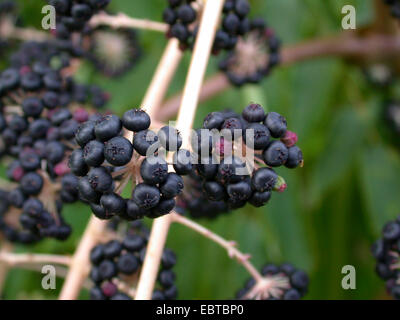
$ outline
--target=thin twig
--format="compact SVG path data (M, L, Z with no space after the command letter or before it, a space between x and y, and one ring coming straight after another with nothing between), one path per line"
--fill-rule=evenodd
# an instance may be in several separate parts
M102 12L92 17L89 23L93 27L104 25L108 26L115 29L120 28L130 28L150 30L165 33L168 31L168 25L164 23L157 22L149 20L132 18L123 13L120 13L116 15L110 15L104 12Z
M0 252L0 261L8 265L13 267L18 265L29 264L56 264L69 266L71 262L71 257L62 255L41 254L21 253L22 254L7 252Z
M190 132L193 122L201 88L209 58L217 27L222 10L224 0L214 0L206 2L200 24L199 31L196 41L184 91L183 99L178 117L176 128L181 132L183 141L183 147L186 147L189 142ZM171 215L166 216L156 219L153 224L142 270L138 284L136 298L138 300L146 300L151 298L163 250L166 240L171 220Z
M229 241L214 233L210 230L191 220L175 212L174 211L171 215L172 222L175 222L183 225L193 230L216 243L226 250L230 258L234 259L245 268L256 281L261 281L262 276L253 265L249 262L250 255L243 253L236 248L236 243L233 241Z
M0 296L2 295L3 287L4 287L8 272L9 268L8 264L0 261ZM2 243L2 246L0 250L0 254L6 254L12 252L13 248L13 245L7 241L6 241L3 239L0 240L4 243Z
M396 58L400 52L400 36L387 35L381 34L374 34L363 37L359 37L353 32L343 32L339 35L320 39L315 39L286 47L282 50L280 66L288 66L295 63L306 61L311 59L327 57L335 57L347 59L351 62L358 63L369 59L392 58ZM200 102L205 101L215 96L232 87L226 76L222 73L218 72L204 83L200 95ZM174 116L178 111L182 98L182 93L174 96L165 102L157 114L157 120L162 121L166 121Z

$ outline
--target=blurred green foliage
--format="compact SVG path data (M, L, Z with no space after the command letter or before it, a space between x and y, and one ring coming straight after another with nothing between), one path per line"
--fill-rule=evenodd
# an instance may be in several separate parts
M305 154L305 168L282 172L288 183L288 190L283 194L275 194L268 206L258 209L247 207L213 221L204 221L205 225L226 238L237 240L241 250L252 254L255 265L259 267L266 262L291 262L310 273L311 281L308 299L369 299L386 298L384 284L374 273L374 261L369 251L370 245L377 238L384 223L400 212L400 203L400 153L384 141L378 131L378 118L382 98L368 86L360 70L335 59L309 61L289 67L278 68L270 78L257 87L249 87L239 90L231 89L200 105L196 117L197 127L208 112L229 107L239 111L251 101L267 103L268 108L286 115L290 129L298 133L300 146ZM168 246L178 253L177 278L180 299L220 299L233 297L236 290L241 288L247 276L245 270L228 258L221 248L178 225L173 225L168 240ZM372 16L372 0L252 0L252 6L258 15L264 17L280 36L285 45L341 31L341 7L347 3L356 6L358 26L368 23ZM125 110L139 105L166 43L165 36L152 32L139 32L144 54L139 64L128 74L116 80L103 78L87 64L82 67L78 75L81 80L99 84L112 93L111 109L120 114ZM66 207L66 218L74 227L73 237L66 243L47 241L31 248L17 247L18 252L32 251L63 254L72 253L80 238L90 212L83 204ZM58 291L45 292L40 288L41 275L31 271L13 270L9 275L5 290L5 298L56 298ZM113 0L111 6L114 12L121 11L135 17L159 20L166 1ZM39 26L42 0L19 0L22 17L27 24ZM342 268L346 264L355 265L357 272L357 290L346 290L341 289ZM171 95L183 87L191 54L187 53L170 89ZM213 58L207 74L215 72L217 59ZM87 293L83 292L81 298L87 298Z

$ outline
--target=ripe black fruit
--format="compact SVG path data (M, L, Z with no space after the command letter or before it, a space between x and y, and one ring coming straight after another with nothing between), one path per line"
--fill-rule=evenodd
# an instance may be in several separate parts
M131 161L133 151L133 147L129 140L123 137L118 136L113 138L105 143L104 154L106 160L111 164L115 166L121 166L125 165Z
M264 150L263 154L263 158L266 164L272 167L278 167L284 164L285 164L288 159L289 155L289 152L286 146L280 141L274 141L268 145L267 149Z
M283 137L286 132L287 128L287 122L285 118L279 114L275 112L269 112L267 115L264 123L268 128L270 132L272 137L276 138L280 138Z
M151 121L150 118L147 113L140 109L133 109L124 113L122 120L123 126L127 129L131 131L138 132L143 130L147 130L150 126Z
M165 160L159 157L151 156L144 159L141 165L140 169L140 173L145 183L152 185L155 185L163 182L166 180L168 173L168 165Z
M158 188L142 183L138 185L134 188L133 195L133 199L136 204L141 208L146 209L150 209L156 207L160 200L160 192Z
M278 176L277 175L272 169L266 168L260 168L254 172L251 182L254 189L260 192L271 191L275 185L277 181Z

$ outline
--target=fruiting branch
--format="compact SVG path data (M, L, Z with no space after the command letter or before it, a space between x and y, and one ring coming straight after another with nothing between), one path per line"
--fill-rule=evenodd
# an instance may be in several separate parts
M183 148L185 148L189 142L190 130L191 130L202 84L209 59L219 20L224 2L223 0L215 0L206 2L198 33L190 66L186 82L182 101L176 127L181 133L183 141ZM152 294L158 271L162 253L168 233L171 219L169 214L154 221L144 262L137 289L136 300L150 299Z
M104 231L106 227L106 222L100 220L92 216L90 221L83 236L73 257L70 269L59 298L62 300L67 300L76 299L79 293L80 288L84 280L87 276L89 272L89 255L90 251L101 239L101 235ZM157 105L158 101L162 101L168 86L179 62L182 54L177 48L177 44L175 40L170 40L162 59L144 99L142 105L145 106L148 113L153 114L153 108ZM126 138L132 141L132 132L127 130Z
M400 36L379 34L374 34L363 37L359 37L355 32L344 32L338 35L325 38L315 39L286 47L282 49L280 66L287 66L296 63L306 61L311 59L327 57L336 57L351 60L349 61L359 62L365 59L375 59L395 57L400 53ZM218 72L204 83L200 95L200 102L205 101L215 96L232 87L226 76L222 73ZM180 103L182 98L182 94L177 94L165 102L157 116L158 121L166 121L175 115L178 111Z
M174 211L171 215L172 222L178 223L187 227L195 231L205 237L211 240L219 245L227 251L229 257L236 260L240 264L249 272L252 277L258 281L262 281L262 276L252 264L249 260L251 256L243 253L236 248L236 243L232 241L229 241L214 233L210 230L191 220L175 212Z
M108 26L115 29L120 28L132 28L149 30L161 32L166 33L168 29L168 25L158 22L145 19L140 19L132 18L123 13L119 13L116 15L110 15L104 12L102 12L94 16L93 16L89 23L93 27L104 25Z

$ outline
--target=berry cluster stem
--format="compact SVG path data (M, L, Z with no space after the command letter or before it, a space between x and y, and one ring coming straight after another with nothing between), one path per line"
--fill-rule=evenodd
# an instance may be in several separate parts
M247 254L243 253L236 248L236 243L232 241L229 241L214 233L210 230L191 220L175 212L171 213L172 218L172 222L178 223L187 227L193 230L216 243L226 250L230 258L234 259L246 269L253 278L257 281L262 281L262 276L252 264L249 260L250 256Z
M130 17L123 13L119 13L116 15L110 15L105 12L101 12L91 18L90 23L91 26L94 27L105 25L115 29L120 28L129 28L142 29L160 32L165 33L168 31L168 25L163 23L158 22L145 19L139 19Z
M189 143L190 132L192 127L202 85L204 78L217 28L222 11L224 0L214 0L205 2L203 15L200 22L199 31L196 41L191 62L189 69L185 86L181 105L178 116L176 128L181 132L183 143L183 148L187 147ZM161 259L162 252L165 245L171 221L171 215L167 215L154 221L141 274L138 283L136 298L138 300L146 300L150 299L153 291Z

